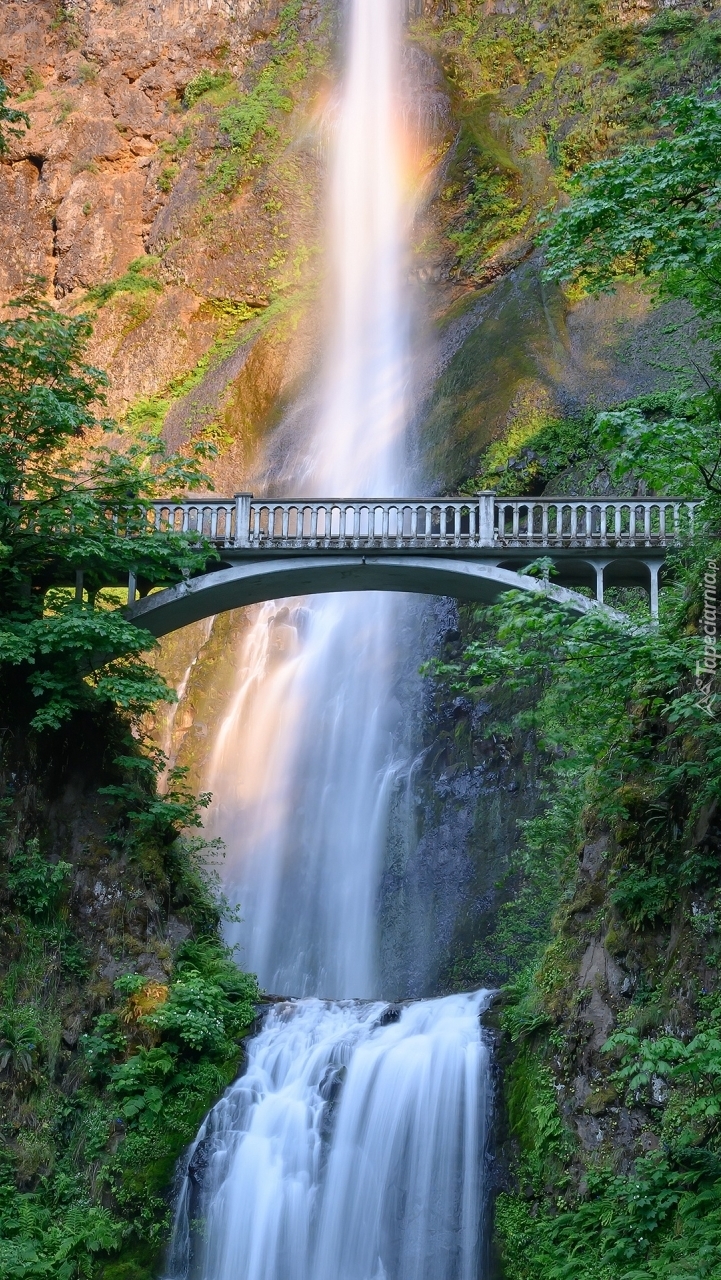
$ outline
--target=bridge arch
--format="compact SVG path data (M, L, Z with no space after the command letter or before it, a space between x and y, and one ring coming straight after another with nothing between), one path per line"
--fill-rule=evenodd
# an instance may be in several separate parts
M132 622L159 637L218 613L273 599L336 592L365 591L387 591L448 596L467 601L492 604L505 591L516 589L542 594L580 615L600 606L595 601L575 591L484 562L419 556L316 555L236 563L149 595L127 607L126 616Z

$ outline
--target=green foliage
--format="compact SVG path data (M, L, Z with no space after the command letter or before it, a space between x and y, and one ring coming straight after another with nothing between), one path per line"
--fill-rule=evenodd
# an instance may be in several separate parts
M668 1034L645 1038L633 1027L615 1032L603 1047L606 1053L620 1055L621 1063L613 1078L626 1090L630 1104L642 1100L648 1105L659 1105L653 1092L660 1082L666 1091L663 1097L671 1123L666 1133L669 1143L687 1153L694 1148L707 1149L721 1131L721 1004L714 996L707 1016L700 1019L691 1038L687 1040ZM673 1106L668 1105L668 1088L674 1093Z
M203 567L215 553L201 537L147 531L146 506L155 496L172 496L208 482L201 467L212 447L200 444L186 457L168 455L161 441L147 438L119 439L114 424L96 417L96 404L102 404L106 375L82 360L91 329L88 316L66 317L55 311L34 288L12 304L17 314L0 324L0 679L19 681L36 704L31 721L36 729L55 729L79 708L111 703L132 716L141 714L161 698L172 698L163 681L139 656L155 642L126 621L120 610L92 606L97 590L126 581L130 569L151 585L167 584ZM79 606L66 589L82 571L90 607ZM116 434L112 442L88 443L87 434L101 427Z
M228 71L214 71L204 67L188 84L183 95L183 106L187 109L191 108L202 97L207 93L224 87L232 81L232 77Z
M496 164L496 157L478 152L474 149L469 155L466 165L467 179L462 206L448 237L455 248L459 266L467 273L478 271L502 241L524 229L531 215L521 201L519 176L515 170ZM457 194L456 187L450 186L443 193L445 199L451 199Z
M714 870L689 858L686 845L700 808L719 796L721 728L717 719L707 714L694 691L695 666L702 658L702 639L684 626L689 604L681 596L657 630L616 622L598 610L573 622L567 612L544 598L509 592L501 603L480 613L484 634L469 644L461 664L434 663L430 669L450 682L453 689L484 698L501 685L506 693L535 691L533 706L517 713L510 727L534 725L539 744L552 754L550 809L543 817L526 824L524 837L548 848L548 822L557 832L554 795L558 797L560 823L569 817L568 805L588 806L615 832L624 846L633 832L633 862L623 846L614 873L614 900L634 928L668 913L681 884L706 884ZM708 550L700 546L686 567L689 585L698 583ZM694 739L694 752L688 752L689 735Z
M157 275L158 258L150 255L134 260L123 274L116 279L90 288L87 293L87 300L101 307L117 295L123 293L138 295L162 292L162 285Z
M683 1280L716 1280L721 1242L721 1182L693 1170L676 1170L661 1155L638 1159L634 1176L615 1176L597 1171L587 1174L587 1193L552 1215L546 1210L532 1218L528 1202L515 1195L503 1194L497 1204L496 1219L509 1275L516 1280Z
M482 470L462 487L464 492L475 492L488 487L505 497L540 492L549 482L554 481L554 490L559 493L558 477L570 470L583 475L585 483L590 483L606 461L599 451L599 445L593 431L594 413L586 413L570 419L555 419L542 414L533 414L528 419L515 423L503 439L493 443L484 456Z
M709 1012L689 1042L668 1034L645 1040L633 1028L613 1034L604 1049L621 1057L621 1065L613 1078L628 1091L630 1106L642 1100L660 1110L665 1106L670 1123L664 1123L664 1151L637 1159L632 1174L617 1175L601 1167L587 1170L583 1191L556 1195L554 1210L536 1205L531 1217L528 1199L504 1193L497 1203L496 1222L508 1274L515 1280L679 1280L684 1277L716 1279L721 1238L721 1160L717 1142L721 1109L721 1014L717 997L709 998ZM570 1152L557 1110L552 1076L534 1050L525 1045L510 1069L508 1089L509 1120L521 1147L520 1173L538 1194L549 1181L556 1193L568 1186L562 1172ZM671 1100L659 1102L658 1085L671 1091Z
M159 189L166 194L170 192L174 182L180 171L178 165L172 164L163 168L157 179L157 184Z
M719 291L721 244L718 215L721 192L721 105L710 90L707 94L678 95L666 101L659 125L669 133L651 145L626 148L616 157L586 166L568 185L571 203L557 215L545 238L549 278L574 281L594 293L612 288L618 280L639 275L654 278L664 294L687 300L706 321L706 333L716 334L721 306Z
M47 1206L39 1196L19 1195L10 1183L0 1189L0 1272L8 1280L90 1280L95 1270L98 1255L119 1250L122 1240L122 1227L105 1208L86 1200L75 1199L71 1204L56 1201Z
M10 1077L29 1077L42 1044L42 1036L30 1009L20 1008L0 1010L0 1073L5 1072Z
M21 912L34 917L47 917L55 910L72 871L71 864L61 861L55 864L48 863L40 853L38 840L34 838L25 848L16 852L11 859L7 882L11 898Z
M312 41L301 44L299 23L302 7L297 0L292 0L280 10L277 35L270 44L270 60L254 75L250 84L232 95L228 91L228 100L218 102L220 109L218 117L220 136L213 165L209 168L207 182L213 191L231 195L240 182L271 157L280 139L282 116L292 113L298 85L305 80L310 66L322 64L324 59L323 42L325 21L315 27Z
M81 1046L92 1076L98 1078L105 1076L114 1060L125 1048L125 1038L122 1033L118 1015L114 1013L104 1013L96 1019L92 1032L82 1036Z
M611 460L610 470L615 481L630 475L642 477L653 491L678 496L696 496L705 489L716 498L721 494L721 441L719 433L721 418L721 393L714 387L701 395L677 392L644 396L613 410L608 410L597 417L593 433L598 446Z
M278 111L289 112L292 108L292 100L278 84L278 68L274 62L262 70L253 88L245 94L239 102L229 104L221 113L219 119L220 128L226 135L232 147L243 156L248 156L257 135L261 133L270 138L278 137L278 130L272 115Z
M75 1064L71 1097L55 1081L53 1004L48 1002L48 943L63 928L59 898L35 864L30 877L19 875L20 892L15 901L15 932L23 941L19 957L0 983L0 1093L5 1121L9 1095L43 1135L44 1166L28 1191L26 1171L19 1190L9 1144L0 1148L0 1275L90 1280L111 1256L121 1254L117 1274L133 1274L134 1257L145 1259L137 1273L149 1278L156 1273L158 1252L169 1229L169 1209L165 1194L176 1159L195 1134L203 1115L237 1071L241 1041L252 1023L259 994L255 978L240 971L217 935L218 909L212 898L212 879L195 881L199 899L190 903L186 915L206 929L180 947L167 985L132 972L115 980L113 1005L98 1016L79 1044L83 1072ZM179 801L170 799L164 827L150 793L145 807L154 811L151 827L143 826L139 793L125 826L140 825L144 860L142 878L175 898L174 868L183 863L182 840L166 845L182 820ZM152 837L161 852L166 848L168 883L151 872L147 854ZM123 848L139 853L128 836ZM122 810L123 795L112 795Z
M23 126L29 129L30 123L28 115L21 110L8 106L7 101L10 96L10 89L0 76L0 158L9 152L8 137L19 139L23 136Z
M572 1143L559 1115L553 1074L534 1051L526 1045L517 1055L508 1074L506 1085L506 1094L509 1122L520 1143L522 1152L520 1175L538 1192L549 1181L560 1191L566 1182L565 1167L572 1148Z

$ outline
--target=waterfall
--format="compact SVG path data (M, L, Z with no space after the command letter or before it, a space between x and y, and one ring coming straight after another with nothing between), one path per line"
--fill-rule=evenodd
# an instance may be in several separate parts
M249 1047L246 1070L209 1114L185 1162L168 1265L167 1280L476 1280L485 1273L482 1233L482 1173L487 1112L488 1052L479 1026L485 992L395 1006L378 1002L376 910L394 781L406 768L393 673L402 602L385 595L361 594L265 604L252 610L237 654L235 687L208 764L206 784L214 794L213 828L227 843L226 891L240 903L246 920L236 937L241 963L256 971L266 991L305 999L276 1002ZM409 211L402 185L400 20L398 0L351 0L347 68L338 113L331 187L332 320L315 429L293 479L298 495L391 496L409 482L404 463L409 371L405 249Z
M375 916L391 789L397 769L399 708L393 697L397 598L362 593L271 605L256 610L238 654L236 687L212 751L204 782L214 796L213 831L226 842L226 892L240 903L245 922L234 936L242 963L257 973L265 989L281 994L364 998L377 995ZM404 487L404 439L409 362L405 256L408 210L402 189L399 11L393 0L356 0L351 7L347 70L337 115L330 199L332 293L327 354L313 433L294 479L296 490L308 495L391 496Z
M483 1248L479 1195L487 1114L487 1050L480 1033L479 1015L486 992L415 1003L402 1009L380 1003L332 1003L313 999L276 1006L250 1046L248 1068L209 1114L189 1154L178 1206L167 1280L478 1280Z

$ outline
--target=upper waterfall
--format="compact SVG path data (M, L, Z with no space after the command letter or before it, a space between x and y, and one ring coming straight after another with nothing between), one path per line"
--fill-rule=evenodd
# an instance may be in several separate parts
M403 751L393 690L400 601L368 594L259 607L237 653L235 689L212 750L204 782L214 795L213 828L227 846L226 884L247 921L234 932L242 962L257 973L265 988L285 995L378 996L376 906L391 794ZM402 492L407 407L409 311L405 280L408 204L404 193L400 73L401 29L399 5L383 0L354 0L348 19L346 69L336 110L329 189L329 283L328 324L312 434L293 483L309 493Z

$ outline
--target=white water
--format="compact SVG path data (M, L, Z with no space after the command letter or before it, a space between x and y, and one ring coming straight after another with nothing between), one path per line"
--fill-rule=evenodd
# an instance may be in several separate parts
M250 1046L248 1069L208 1116L192 1148L178 1206L169 1275L174 1280L477 1280L483 1245L479 1197L487 1111L487 1050L480 1037L479 1014L486 999L483 992L417 1003L403 1009L398 1020L382 1025L384 1016L398 1016L383 1004L340 1004L311 1000L275 1008Z
M245 921L232 941L241 943L240 959L269 991L297 996L369 997L377 994L375 917L392 781L397 767L399 709L392 696L398 599L361 593L258 608L238 654L236 687L210 759L204 785L214 794L214 831L226 844L226 891L240 903ZM338 112L330 201L332 290L327 358L316 425L294 488L308 495L389 496L402 490L408 359L408 306L403 283L408 210L401 191L399 72L400 35L398 10L393 0L356 0L351 9L348 65Z
M247 1070L209 1114L189 1155L178 1204L168 1271L170 1280L477 1280L485 1272L482 1235L482 1180L489 1072L479 1019L486 995L478 993L416 1003L399 1011L381 1003L337 1003L314 998L276 1005L250 1046ZM257 972L266 990L298 996L371 997L377 995L375 918L392 789L403 749L393 685L399 602L388 596L343 596L265 605L253 611L238 656L235 688L209 763L206 783L215 796L215 829L228 848L226 889L243 907L240 962ZM392 496L404 487L404 433L407 419L408 311L403 283L407 208L402 193L398 102L400 33L396 0L352 0L347 69L338 118L331 209L334 292L322 410L295 485L298 494Z

